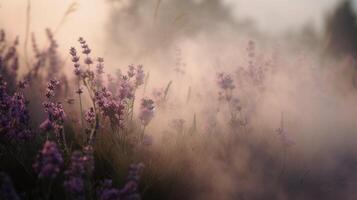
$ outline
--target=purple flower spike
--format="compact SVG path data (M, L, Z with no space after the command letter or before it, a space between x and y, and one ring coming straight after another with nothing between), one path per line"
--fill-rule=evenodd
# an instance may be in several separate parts
M39 178L55 178L59 173L61 169L63 163L63 159L61 153L60 153L56 143L50 141L46 141L44 145L42 150L39 153L37 157L36 161L33 165L33 167Z

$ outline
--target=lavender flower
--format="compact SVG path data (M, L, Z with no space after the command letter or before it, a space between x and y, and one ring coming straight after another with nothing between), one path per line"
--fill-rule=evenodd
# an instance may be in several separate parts
M134 96L134 86L128 81L130 80L124 79L120 81L119 86L118 92L119 98L123 100L124 99L132 99Z
M105 72L103 71L104 67L104 64L103 66L104 59L100 57L97 58L97 62L98 62L96 67L97 69L97 74L101 74Z
M67 177L65 181L64 180L64 185L65 189L69 192L72 197L76 199L85 199L85 184L84 180L85 172L85 164L83 161L82 157L82 153L79 151L74 151L72 154L70 164L68 168L65 172L66 177Z
M93 124L95 121L95 116L96 118L95 112L93 107L92 107L85 113L85 117L84 117L86 121L90 124Z
M55 96L55 95L54 91L57 86L59 85L59 81L54 79L53 79L49 81L47 85L46 94L46 96L48 99Z
M143 66L142 65L138 65L136 69L135 80L135 86L137 87L143 84L144 82L145 75L143 69L142 70Z
M47 51L47 56L49 61L48 78L54 77L54 76L58 75L60 67L61 61L61 59L57 51L58 47L57 41L54 38L54 36L51 30L47 28L46 30L46 34L48 39L50 43L50 45Z
M77 54L77 52L75 48L73 47L71 47L70 50L70 54L72 57L72 59L71 59L74 64L74 72L76 76L78 76L82 73L81 72L79 61L80 57Z
M93 62L91 58L90 57L86 57L88 58L85 58L84 63L88 65L91 65Z
M120 198L119 194L119 190L113 187L112 182L112 180L108 179L106 179L102 181L101 180L99 188L97 190L97 195L99 200L119 200Z
M40 125L40 129L41 128L48 131L53 129L58 132L62 129L63 124L66 117L66 116L65 112L61 103L48 102L44 102L43 104L45 108L45 112L48 114L48 118Z
M221 91L218 92L219 96L219 100L223 100L224 99L228 101L230 101L232 97L232 91L235 87L233 83L233 80L229 74L221 73L220 72L217 76L217 83Z
M130 165L129 172L125 185L119 191L121 199L127 200L132 199L140 199L140 196L138 192L139 181L140 179L140 175L144 167L145 166L141 163L137 164L134 164Z
M63 163L63 159L61 153L60 153L56 143L47 140L44 145L42 150L41 150L37 156L36 162L32 165L39 178L55 178L59 173Z
M164 88L157 89L157 88L153 90L152 93L153 98L157 105L160 105L165 102L165 92Z
M229 74L221 73L220 72L217 76L217 83L219 87L223 90L233 90L235 87L233 83L233 80Z
M122 125L122 119L124 110L124 106L123 106L121 101L117 99L114 98L111 92L109 92L106 88L102 88L102 90L101 91L97 91L95 95L95 100L103 115L109 119L112 125L121 127Z
M153 100L144 98L141 103L140 110L139 118L141 121L142 125L147 126L152 119L154 115L154 102Z
M33 134L29 127L29 121L30 119L27 107L27 103L22 93L16 93L11 95L7 92L8 88L7 89L7 84L0 75L0 127L1 125L0 134L0 138L4 137L9 140L28 140L32 138Z
M93 172L94 168L94 162L93 151L93 147L90 145L83 147L83 153L82 160L84 163L85 169L87 174L89 175Z
M129 65L128 68L129 68L127 74L129 78L131 78L135 76L135 67L133 65Z
M5 37L6 35L4 30L2 28L0 31L0 43L4 42L5 41Z

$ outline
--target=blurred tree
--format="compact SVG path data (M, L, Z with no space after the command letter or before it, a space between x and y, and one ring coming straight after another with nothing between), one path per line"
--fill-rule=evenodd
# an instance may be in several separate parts
M351 0L345 0L340 3L332 14L327 18L326 25L326 43L327 51L333 55L341 58L347 55L351 56L355 58L357 57L357 31L356 16L353 9Z

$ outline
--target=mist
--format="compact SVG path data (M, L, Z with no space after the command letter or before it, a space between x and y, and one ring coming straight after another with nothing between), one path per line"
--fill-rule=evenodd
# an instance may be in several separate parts
M105 75L112 78L125 73L129 64L142 65L146 72L145 87L136 91L135 99L150 98L155 101L155 117L144 130L150 141L148 147L139 146L137 157L145 162L147 170L144 174L143 199L304 199L355 199L357 156L356 150L357 132L356 59L354 54L335 55L329 30L326 25L340 2L331 0L309 1L292 1L276 0L272 1L192 0L149 0L31 1L2 1L0 3L0 27L7 31L10 38L20 37L19 57L24 57L24 52L30 51L30 44L24 47L21 43L26 34L26 6L30 5L30 33L35 33L41 47L47 45L44 35L44 28L51 28L59 45L59 52L64 61L61 70L71 82L74 76L68 53L71 46L75 46L79 37L84 37L95 55L105 58ZM114 167L120 168L121 152L111 153ZM140 103L133 103L134 117L140 113ZM90 107L91 102L88 94L82 105ZM71 92L63 98L74 98L75 93ZM109 148L102 142L101 146L104 150ZM67 12L70 6L74 6L72 12ZM355 13L355 0L352 7Z

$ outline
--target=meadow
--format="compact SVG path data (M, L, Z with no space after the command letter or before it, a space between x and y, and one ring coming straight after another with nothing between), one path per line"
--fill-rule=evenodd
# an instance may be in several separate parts
M324 42L311 43L305 38L291 42L289 38L282 38L279 43L274 43L274 37L256 35L248 32L239 37L231 29L205 34L193 34L191 29L186 32L163 33L151 28L139 15L136 19L124 20L120 16L111 22L118 23L129 29L108 37L111 44L119 43L108 50L109 63L100 55L96 55L96 46L80 35L62 50L63 45L56 38L58 30L44 29L41 36L28 32L23 39L0 28L0 199L8 200L29 199L79 199L117 200L162 199L210 199L214 200L295 199L355 199L357 157L355 147L357 125L354 121L357 116L355 82L355 59L351 56L335 57L327 53ZM159 12L166 16L171 12L159 10L160 2L155 9L155 18L159 21ZM60 22L60 28L74 8L70 6ZM140 26L139 30L131 32L129 28L130 22ZM227 26L217 22L213 29ZM213 12L213 16L227 17ZM175 22L181 23L178 17Z

